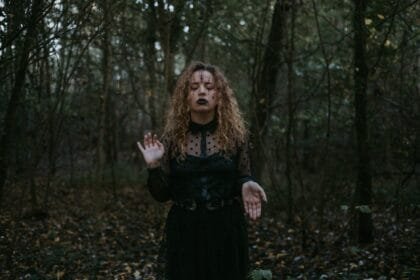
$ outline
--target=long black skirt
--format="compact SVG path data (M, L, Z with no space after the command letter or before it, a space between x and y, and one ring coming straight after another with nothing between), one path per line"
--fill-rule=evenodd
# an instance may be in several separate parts
M184 209L173 204L167 216L165 231L165 237L162 245L165 249L160 252L163 254L165 279L172 280L246 280L249 270L248 240L247 233L247 222L244 216L243 208L239 202L235 203L217 210L208 210L205 208L200 208L193 211Z

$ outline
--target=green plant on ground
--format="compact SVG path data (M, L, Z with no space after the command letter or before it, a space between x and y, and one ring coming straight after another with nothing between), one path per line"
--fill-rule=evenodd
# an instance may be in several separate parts
M265 270L257 269L259 270L254 270L251 272L250 272L249 276L251 280L271 280L272 278L272 274L271 270Z

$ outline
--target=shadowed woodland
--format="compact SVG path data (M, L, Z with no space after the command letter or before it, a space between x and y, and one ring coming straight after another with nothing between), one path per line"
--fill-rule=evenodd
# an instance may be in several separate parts
M184 67L192 61L198 60L218 65L229 79L250 130L253 171L269 197L259 221L249 221L249 249L254 279L419 279L420 139L420 105L419 0L269 0L265 1L213 0L0 0L0 279L160 279L161 263L158 250L169 203L154 202L145 186L147 170L135 144L148 130L161 134L168 103L177 78Z

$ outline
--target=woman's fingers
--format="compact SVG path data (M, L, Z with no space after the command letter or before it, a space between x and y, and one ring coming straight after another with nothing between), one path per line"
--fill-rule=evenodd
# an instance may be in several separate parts
M248 216L251 216L251 204L248 200L246 203L246 212Z
M156 140L156 143L157 145L160 149L163 148L163 144L158 140Z
M245 210L246 214L252 219L254 220L256 217L257 212L255 203L251 200L246 199L244 202Z
M255 221L258 217L257 214L257 203L254 202L253 205L253 217Z
M254 185L245 183L243 187L243 191L242 193L244 204L245 211L252 220L256 220L257 218L261 217L262 207L262 201L268 202L267 201L267 197L262 187L256 183L252 184Z
M154 146L155 142L155 135L150 133L149 133L150 134L150 138L151 146Z
M259 201L256 205L256 210L257 208L256 214L256 218L259 218L261 215L261 204Z
M253 221L255 219L254 216L254 204L252 203L250 203L250 217Z
M153 134L153 136L151 132L149 132L144 134L144 148L148 149L149 148L154 147L156 145L160 148L162 146L163 146L159 140L157 134Z
M267 202L267 197L264 190L261 188L260 191L260 195L265 202Z
M146 149L149 148L149 141L150 143L149 133L146 133L144 136L144 146Z
M261 200L257 199L253 198L255 199L249 198L251 199L245 199L244 204L245 211L248 216L253 220L255 220L260 217L261 217L261 212L262 207Z

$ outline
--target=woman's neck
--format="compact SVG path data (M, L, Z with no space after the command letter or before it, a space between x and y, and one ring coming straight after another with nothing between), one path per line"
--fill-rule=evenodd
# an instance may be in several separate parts
M191 112L191 121L198 124L206 124L210 122L214 119L215 115L215 113L214 112L210 113L197 113Z

